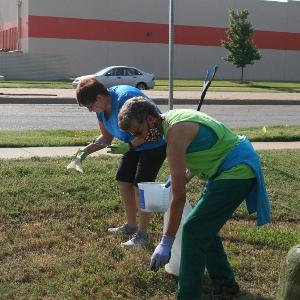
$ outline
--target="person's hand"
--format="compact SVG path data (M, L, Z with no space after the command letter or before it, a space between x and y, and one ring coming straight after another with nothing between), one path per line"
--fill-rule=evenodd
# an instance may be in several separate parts
M72 156L73 159L80 158L80 161L83 161L89 154L86 146L85 148L79 149L75 152Z
M114 154L123 154L127 153L130 149L130 144L125 142L122 142L118 144L112 144L106 147L110 150L107 151L107 153Z
M151 270L152 270L156 272L158 271L159 267L162 267L169 262L171 255L171 250L174 240L174 238L166 235L163 235L163 236L160 243L159 244L156 248L151 257L151 262L150 266Z

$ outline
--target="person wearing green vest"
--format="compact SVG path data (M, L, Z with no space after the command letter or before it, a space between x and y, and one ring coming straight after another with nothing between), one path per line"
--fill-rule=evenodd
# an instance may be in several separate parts
M177 294L177 299L200 300L202 293L202 279L206 268L212 283L212 293L220 295L238 295L239 288L223 247L219 231L245 199L249 213L257 212L257 224L262 225L270 222L270 207L258 155L246 137L237 135L221 123L209 116L196 110L184 109L172 110L164 114L157 113L153 105L141 97L136 97L127 101L119 112L118 119L120 129L128 132L137 137L155 140L163 136L167 143L167 155L171 177L171 188L173 196L170 205L170 216L166 231L151 258L151 269L155 271L169 262L172 245L181 220L182 214L186 199L186 183L191 176L196 176L207 179L207 184L196 205L186 219L183 226L181 255Z

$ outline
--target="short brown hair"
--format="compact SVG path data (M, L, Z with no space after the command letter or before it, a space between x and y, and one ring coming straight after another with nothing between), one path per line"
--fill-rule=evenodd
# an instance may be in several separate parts
M138 97L134 97L126 101L122 107L118 115L118 124L120 129L124 131L128 131L131 125L134 120L138 122L138 123L142 123L146 120L149 115L156 117L160 116L159 115L156 105L151 102L145 98L140 96Z
M76 98L79 105L80 106L87 106L96 101L96 96L100 94L100 95L109 96L109 92L105 86L94 78L92 77L87 77L89 78L82 79L79 83L76 90Z

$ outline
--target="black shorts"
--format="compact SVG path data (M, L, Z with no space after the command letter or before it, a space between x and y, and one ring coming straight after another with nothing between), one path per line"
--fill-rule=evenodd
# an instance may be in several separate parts
M166 144L157 148L152 149L148 150L138 151L130 151L125 154L122 158L116 175L116 180L122 182L128 182L133 183L136 187L138 182L153 182L156 178L160 168L165 160L166 154Z

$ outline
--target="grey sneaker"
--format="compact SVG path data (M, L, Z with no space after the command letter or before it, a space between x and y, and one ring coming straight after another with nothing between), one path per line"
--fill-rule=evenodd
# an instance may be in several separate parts
M122 246L126 248L137 247L144 246L150 243L150 239L149 234L145 234L138 232L136 232L131 239L126 242L122 243Z
M137 226L133 227L128 225L129 224L123 224L122 226L113 228L108 228L108 232L109 234L122 235L132 235L136 233L137 231Z

